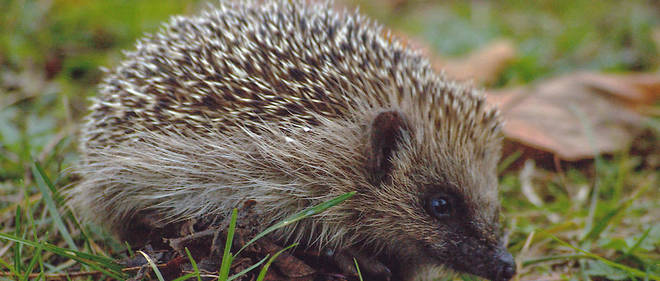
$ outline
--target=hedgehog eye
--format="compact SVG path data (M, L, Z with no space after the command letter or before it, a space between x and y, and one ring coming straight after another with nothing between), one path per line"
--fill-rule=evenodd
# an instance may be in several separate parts
M449 198L445 196L441 195L433 195L428 198L427 207L429 214L438 219L446 218L450 215L451 211L451 204Z

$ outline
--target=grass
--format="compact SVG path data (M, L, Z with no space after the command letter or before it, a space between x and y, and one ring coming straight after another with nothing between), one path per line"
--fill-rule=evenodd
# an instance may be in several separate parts
M68 273L46 275L47 271L44 270L44 262L40 253L45 250L53 254L70 259L93 270L86 271L87 275L102 275L114 279L126 279L128 276L114 260L104 256L99 256L78 251L66 228L62 229L57 225L62 237L69 237L71 244L66 248L53 245L47 242L41 241L35 236L33 241L15 235L0 233L0 239L16 243L17 248L14 252L14 264L11 265L3 260L0 264L5 267L8 271L0 277L12 277L24 280L31 279L52 278L68 276ZM244 244L235 254L230 253L235 231L238 210L234 209L232 213L220 268L217 278L220 281L232 281L263 264L264 266L257 277L257 281L263 280L270 265L281 253L297 245L295 243L276 252L272 257L266 256L262 260L234 275L229 276L230 268L233 261L243 250L261 238L276 230L322 212L354 196L356 192L349 192L331 200L306 209L287 218L269 227ZM22 270L21 246L29 246L36 250L26 268ZM159 281L164 281L164 277L159 270L158 266L149 255L142 251L137 251L145 258ZM188 277L200 277L199 271L188 250L185 248L195 272L180 277L184 280ZM41 168L36 162L34 166L35 176L38 172L43 186L46 182L52 187L49 178L40 172ZM58 209L52 208L46 208L52 213L51 217L63 225ZM20 229L22 224L20 221L21 213L17 212L15 225ZM47 190L43 187L42 194L58 193L57 189ZM40 267L39 273L31 274L38 261ZM46 196L45 202L53 201L50 196Z
M102 74L99 67L116 65L121 56L120 50L129 48L142 33L156 31L160 22L175 14L195 12L202 5L197 2L142 0L138 1L0 0L0 113L0 273L0 279L42 279L46 276L63 276L68 272L93 272L92 277L106 276L119 279L126 276L113 261L125 254L126 246L113 239L98 226L80 224L74 214L62 206L61 189L76 181L68 170L77 158L75 133L86 111L88 97L93 96ZM519 155L505 155L500 177L504 228L508 235L508 245L520 265L518 280L655 280L660 274L660 199L658 164L659 117L650 122L650 132L627 149L589 163L565 164L560 168L540 166L531 170L531 188L542 200L540 205L532 204L521 191L520 169L510 165ZM609 72L658 71L660 57L651 33L660 31L660 4L652 1L445 1L441 2L409 1L399 5L372 0L358 1L364 12L393 28L424 39L439 52L449 55L462 55L495 39L508 37L519 49L519 56L500 76L494 87L513 86L572 71L584 69ZM458 280L474 280L466 276Z

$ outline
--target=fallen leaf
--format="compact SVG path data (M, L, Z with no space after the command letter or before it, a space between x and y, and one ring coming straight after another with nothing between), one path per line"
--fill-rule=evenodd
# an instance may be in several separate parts
M301 260L286 252L282 252L278 258L272 263L280 270L278 271L288 279L293 278L300 278L310 276L317 272L315 270ZM269 241L263 241L259 243L262 248L262 250L272 256L277 252L283 248Z
M660 74L656 73L627 75L605 74L600 74L584 72L580 74L583 82L594 90L606 95L610 95L619 99L626 106L638 112L647 112L649 105L660 98Z
M505 68L516 56L517 51L513 43L508 40L496 40L472 52L465 56L457 58L447 58L439 54L427 43L424 40L408 36L403 33L394 31L393 35L402 42L403 45L415 50L417 50L430 60L434 69L439 72L443 72L452 79L462 81L470 80L482 85L486 85L494 82Z
M635 111L651 103L660 97L660 75L650 74L634 74L620 75L579 72L554 78L527 86L510 89L488 91L488 103L499 106L505 119L504 135L508 139L545 152L551 152L561 159L571 161L593 158L597 154L615 152L626 147L643 126L644 117Z
M444 70L449 77L459 80L473 80L480 84L490 84L494 82L505 68L516 56L516 49L511 41L505 40L499 40L490 43L462 58L448 59L436 58L433 62L434 67L438 70Z

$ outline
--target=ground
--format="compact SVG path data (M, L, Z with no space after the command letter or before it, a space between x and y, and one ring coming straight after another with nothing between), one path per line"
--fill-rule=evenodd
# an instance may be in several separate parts
M61 189L77 181L69 170L78 158L76 133L102 75L101 66L112 67L121 60L121 49L129 49L144 32L155 32L162 21L175 14L190 14L205 7L204 3L168 0L113 1L37 0L2 0L0 18L0 280L53 277L94 272L115 278L127 276L112 261L136 254L96 225L80 223L62 203ZM616 152L577 162L530 162L514 150L503 156L500 179L503 210L503 226L508 235L508 247L519 264L517 280L654 280L660 277L660 210L659 166L660 105L656 102L647 113L645 131L628 146ZM445 1L438 3L415 0L363 0L355 2L345 1L337 4L350 8L359 6L361 11L402 35L424 43L433 53L448 57L465 55L495 40L509 39L518 51L512 62L491 82L480 86L495 89L523 85L579 70L613 73L636 71L657 74L660 63L660 3L656 1L591 1L585 0L531 1ZM456 279L472 280L467 276Z

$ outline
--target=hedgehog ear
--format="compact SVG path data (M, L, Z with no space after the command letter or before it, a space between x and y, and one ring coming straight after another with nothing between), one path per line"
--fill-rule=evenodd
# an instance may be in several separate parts
M372 121L370 129L369 144L367 152L367 164L372 176L372 183L379 184L390 171L392 167L391 157L398 147L404 136L410 134L409 125L405 117L401 112L394 110L380 112Z

